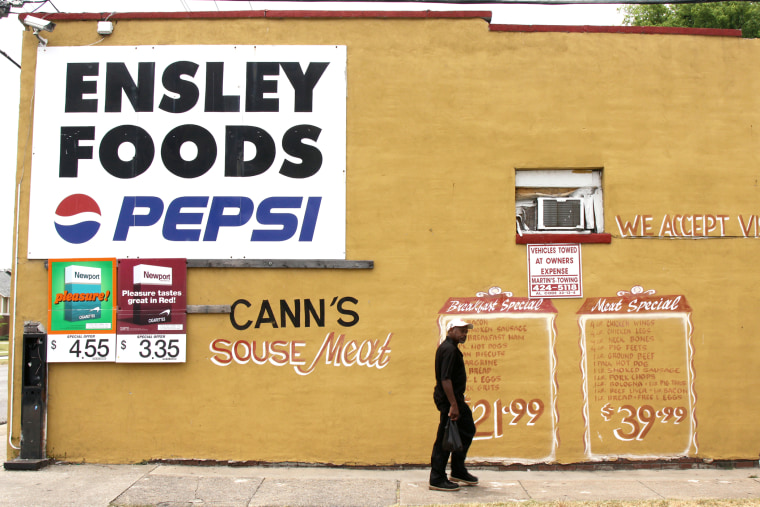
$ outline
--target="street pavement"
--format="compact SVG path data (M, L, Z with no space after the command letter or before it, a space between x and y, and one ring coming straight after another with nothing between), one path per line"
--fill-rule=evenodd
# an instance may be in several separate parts
M464 487L458 492L441 492L428 490L428 469L391 470L293 466L250 467L232 466L186 466L159 464L128 465L68 464L53 464L36 471L0 470L0 507L67 506L216 506L412 506L535 501L561 501L650 500L755 499L760 506L760 468L720 469L605 471L514 471L472 470L480 479L480 486ZM7 364L0 366L0 437L7 444Z
M126 465L70 464L53 464L36 471L0 470L0 506L26 507L41 506L309 506L409 506L467 504L484 504L513 501L563 501L648 500L755 499L760 506L760 468L722 469L602 471L516 471L472 470L480 479L480 485L451 492L430 491L427 486L428 469L397 470L293 466L250 467L228 466L186 466L159 464ZM6 424L1 424L0 437L7 441Z

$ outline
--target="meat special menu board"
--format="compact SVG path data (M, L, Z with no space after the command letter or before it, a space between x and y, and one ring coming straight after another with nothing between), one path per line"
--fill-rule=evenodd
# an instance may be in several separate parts
M581 367L583 374L584 391L585 453L590 460L617 457L637 459L688 456L697 452L691 311L684 295L655 296L653 292L635 288L632 292L619 293L618 297L586 299L578 313L581 332L580 342L582 353Z
M466 298L450 298L439 312L440 341L445 339L446 324L454 318L462 318L474 325L466 342L460 345L467 369L467 383L466 400L473 411L477 432L469 454L474 459L497 462L536 462L552 460L558 443L557 432L555 327L554 323L557 311L549 299L514 298L505 294Z

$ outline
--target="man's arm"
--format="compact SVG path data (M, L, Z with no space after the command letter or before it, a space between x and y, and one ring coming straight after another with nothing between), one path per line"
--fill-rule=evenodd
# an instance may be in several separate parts
M451 420L457 421L459 414L458 405L455 397L452 383L450 379L441 380L441 384L444 391L450 404L449 416Z

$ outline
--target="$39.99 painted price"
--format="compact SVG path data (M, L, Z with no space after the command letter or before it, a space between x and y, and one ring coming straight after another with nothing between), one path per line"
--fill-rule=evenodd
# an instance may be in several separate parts
M616 412L623 415L621 422L623 426L613 430L613 433L616 438L623 441L643 440L652 428L655 422L666 424L670 422L674 424L679 424L687 417L687 411L685 407L665 407L659 410L655 410L651 405L644 405L637 407L626 405L617 408L617 412L608 402L601 410L601 414L605 421L611 421L613 416Z

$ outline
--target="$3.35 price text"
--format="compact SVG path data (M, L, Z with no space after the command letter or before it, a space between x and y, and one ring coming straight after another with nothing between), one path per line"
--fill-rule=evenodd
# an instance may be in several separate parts
M140 336L127 340L122 338L119 343L119 351L120 357L127 356L140 361L169 361L176 360L180 357L182 344L179 338L151 337Z

